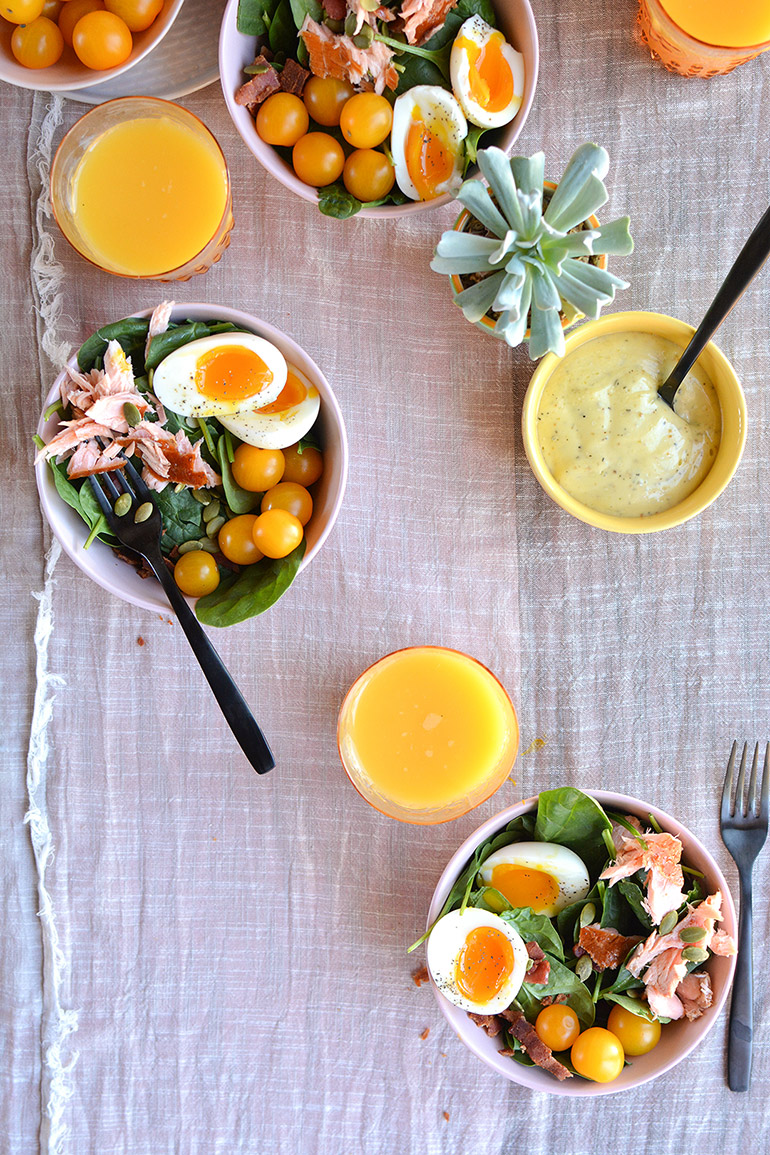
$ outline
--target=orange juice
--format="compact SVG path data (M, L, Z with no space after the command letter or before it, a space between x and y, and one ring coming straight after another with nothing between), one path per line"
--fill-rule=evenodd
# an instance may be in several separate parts
M413 822L440 822L467 812L494 792L509 774L516 757L518 734L516 716L506 692L494 676L478 662L459 652L436 647L417 647L388 655L365 672L349 692L340 715L338 735L341 758L354 784L369 802L390 816Z
M164 117L149 117L119 123L108 129L89 146L75 172L73 194L79 228L94 261L112 271L131 276L150 276L178 268L202 250L216 231L227 205L228 189L226 167L214 141L180 123Z
M662 6L674 22L689 35L707 44L731 47L750 47L770 42L770 0L741 0L737 3L728 3L724 0L661 0Z

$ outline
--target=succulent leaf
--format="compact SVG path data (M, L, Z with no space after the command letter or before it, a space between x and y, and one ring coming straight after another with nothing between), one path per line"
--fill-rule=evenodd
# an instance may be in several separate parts
M626 282L587 260L594 255L631 253L633 246L627 216L598 227L582 227L608 197L603 181L610 163L606 150L588 143L577 149L544 212L544 154L508 159L500 149L478 150L478 165L489 186L488 190L478 181L465 181L457 197L488 232L487 237L453 231L443 234L430 267L438 272L488 274L455 297L468 320L478 321L488 312L498 313L494 331L513 347L521 343L530 328L529 354L533 361L549 350L564 354L563 326L582 314L593 319Z

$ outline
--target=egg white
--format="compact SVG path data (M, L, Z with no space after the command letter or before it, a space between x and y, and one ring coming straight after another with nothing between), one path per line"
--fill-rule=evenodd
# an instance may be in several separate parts
M476 126L487 128L501 127L514 119L522 103L525 73L523 56L505 40L499 49L510 70L513 82L513 96L504 108L491 112L473 97L470 80L471 66L467 50L462 41L470 41L482 48L486 46L492 37L501 35L479 16L475 14L463 23L452 46L450 58L450 75L453 92L468 120Z
M299 378L307 390L306 397L296 405L276 413L263 413L258 409L241 410L231 416L220 417L221 424L243 441L260 448L271 449L282 449L293 444L308 433L317 418L320 408L320 396L315 386L296 366L290 365L291 372Z
M553 879L559 892L551 904L539 911L548 917L553 917L567 906L586 897L591 885L587 869L578 855L564 846L542 842L521 842L498 849L485 860L479 873L484 883L493 887L492 874L495 867L501 865L519 866L543 872Z
M262 407L276 400L286 383L287 365L283 354L270 342L253 334L238 332L228 332L194 340L171 352L156 368L153 375L153 392L165 407L182 416L193 417L223 417L252 407L257 401ZM223 349L229 346L242 346L252 351L264 361L272 373L272 381L257 393L249 397L236 401L206 397L199 392L196 383L196 371L199 359L215 350Z
M406 145L410 128L416 111L428 130L440 140L453 160L453 168L448 178L436 186L434 197L456 191L462 182L464 155L464 140L467 135L468 127L463 111L452 93L438 86L418 85L399 96L394 103L391 137L391 147L397 184L403 193L415 202L422 198L409 172L406 155Z
M478 1014L496 1014L508 1007L518 993L526 975L528 956L525 944L516 929L494 914L477 908L469 907L464 911L453 911L439 919L431 931L426 947L427 963L430 974L438 990L454 1005ZM456 984L455 973L458 959L470 931L481 927L492 927L504 934L511 944L514 960L513 968L497 995L486 1002L475 1002L460 992Z

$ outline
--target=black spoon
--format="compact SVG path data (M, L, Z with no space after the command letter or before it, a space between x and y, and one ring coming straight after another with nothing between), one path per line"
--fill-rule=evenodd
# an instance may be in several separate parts
M741 297L770 255L770 207L754 229L740 253L699 326L666 381L659 387L658 392L663 401L673 408L675 395L681 383L717 329Z

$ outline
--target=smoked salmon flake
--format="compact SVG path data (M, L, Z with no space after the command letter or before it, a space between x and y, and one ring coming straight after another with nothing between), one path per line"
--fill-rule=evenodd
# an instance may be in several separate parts
M683 891L684 878L680 863L682 845L679 839L668 833L646 833L637 838L630 834L617 836L614 829L613 839L618 847L617 858L601 873L600 878L608 881L610 886L640 870L647 871L646 882L647 892L643 905L654 925L658 925L669 911L678 910L684 902L686 897Z
M348 81L359 89L372 90L380 94L387 88L395 90L398 84L398 74L392 63L393 52L385 44L375 41L366 49L357 48L350 36L334 34L326 25L320 24L306 16L299 33L308 51L310 70L314 75Z
M409 44L420 45L427 40L443 25L447 15L456 6L457 0L404 0L401 9L401 17L403 21L403 30Z

